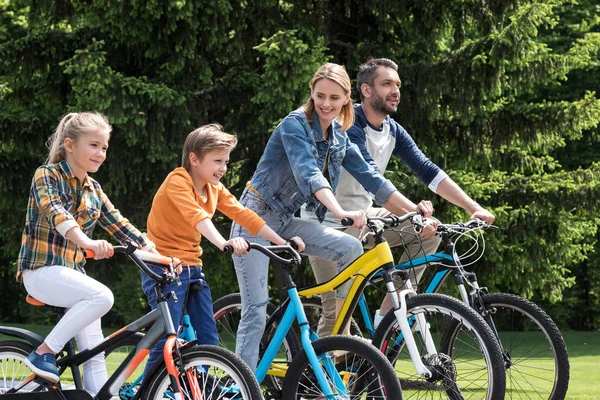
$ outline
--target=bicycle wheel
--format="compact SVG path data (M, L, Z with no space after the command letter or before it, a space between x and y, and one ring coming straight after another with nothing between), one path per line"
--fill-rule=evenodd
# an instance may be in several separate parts
M374 346L381 350L394 366L406 398L417 398L440 399L448 397L452 399L474 399L503 400L506 386L504 365L498 343L490 328L476 312L452 297L436 294L422 294L407 298L407 316L412 327L413 335L425 366L433 373L430 379L416 373L401 331L393 311L389 312L380 323L372 342ZM424 315L433 342L439 345L437 354L427 354L424 338L425 334L413 321L418 314ZM448 346L448 339L444 345L446 327L455 321L460 323L455 332L452 346Z
M31 344L19 341L4 341L0 343L0 395L17 386L34 373L25 365L24 361L34 348ZM18 392L28 392L40 390L39 385L31 381Z
M337 389L333 382L332 376L327 374L325 370L326 377L331 389L338 399L402 399L402 391L398 380L391 365L380 352L363 339L354 337L335 335L320 339L312 343L323 367L328 362L332 362L340 376L348 392L344 394ZM300 399L322 399L324 395L317 381L313 370L308 360L307 355L303 352L296 357L291 364L284 379L284 387L283 400Z
M241 317L241 295L238 293L233 293L220 298L213 303L213 313L217 327L219 338L220 346L227 348L232 351L235 351L235 344L237 336L237 331ZM290 330L287 334L275 360L279 364L288 364L293 360L294 356L302 351L300 341L294 332ZM273 375L267 375L262 383L266 386L267 394L271 397L277 398L281 396L282 387L280 378ZM259 360L270 342L277 327L277 323L273 322L267 326L261 340L259 352ZM267 304L267 319L275 312L276 308L272 303Z
M251 400L263 398L260 388L251 370L238 356L224 348L208 345L200 345L182 350L182 355L185 372L179 374L179 382L183 392L183 399L195 399L190 379L194 379L201 392L200 398L208 400L226 399L244 399ZM155 372L148 382L141 398L150 400L175 399L175 396L171 389L171 382L164 365Z
M558 328L551 318L538 306L522 297L506 293L494 293L481 296L485 309L477 311L483 311L484 319L492 318L494 326L499 333L506 367L507 385L507 398L519 398L561 400L565 398L568 387L570 371L567 347ZM453 332L460 328L454 323L449 329L450 335L448 340L454 340Z

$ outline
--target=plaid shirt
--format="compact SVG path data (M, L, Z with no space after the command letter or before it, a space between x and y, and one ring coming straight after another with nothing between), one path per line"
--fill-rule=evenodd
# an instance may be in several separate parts
M38 168L33 177L28 204L26 223L22 236L22 243L19 255L17 280L20 280L21 271L27 269L36 269L43 266L62 265L85 273L84 266L86 262L82 249L72 241L67 239L55 229L61 224L68 229L79 226L85 235L91 238L97 223L120 243L136 242L141 248L149 243L145 236L120 214L102 190L98 182L86 175L82 183L73 173L65 159L58 163L45 165Z

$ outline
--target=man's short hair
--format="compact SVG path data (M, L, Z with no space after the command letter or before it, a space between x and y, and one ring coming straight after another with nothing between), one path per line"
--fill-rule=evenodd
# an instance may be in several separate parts
M357 89L360 97L363 101L363 95L361 89L362 84L365 83L372 87L374 85L374 81L377 75L376 72L377 68L381 66L391 68L396 71L398 71L398 65L393 61L389 59L385 58L371 58L359 66L359 70L357 78Z

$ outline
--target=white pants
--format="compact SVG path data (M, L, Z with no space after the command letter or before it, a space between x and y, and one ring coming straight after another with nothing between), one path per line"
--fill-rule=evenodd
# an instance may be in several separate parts
M79 351L84 350L92 347L104 339L101 328L100 318L110 310L114 301L113 293L106 286L90 277L76 270L62 266L50 266L36 269L23 271L23 282L28 293L38 300L50 305L67 308L66 312L44 341L53 352L59 352L71 338L75 337ZM96 394L108 379L104 353L102 352L83 364L83 377L85 389Z

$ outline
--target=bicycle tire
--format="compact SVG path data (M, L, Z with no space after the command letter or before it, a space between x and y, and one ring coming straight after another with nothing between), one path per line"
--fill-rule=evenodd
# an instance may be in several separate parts
M494 325L500 332L501 345L505 358L507 382L507 397L511 398L524 396L529 399L564 400L568 389L570 370L567 347L557 326L547 313L534 303L519 296L507 293L492 293L481 296L485 310L476 310L484 315L486 320L491 317ZM554 359L552 367L543 368L547 363L544 359ZM449 335L448 340L452 340L452 329L459 328L455 325L449 327Z
M319 358L328 355L332 356L335 363L336 370L343 375L342 379L350 391L346 396L339 394L340 398L347 399L387 399L402 400L402 389L394 371L390 364L380 352L363 339L349 336L334 335L320 339L312 343L313 347ZM294 359L289 368L284 379L284 387L283 400L302 399L316 399L323 395L320 389L308 360L307 354L303 352ZM329 377L328 380L337 399L335 387Z
M205 345L201 345L184 349L181 353L184 367L187 373L191 371L198 380L199 387L202 391L202 398L207 400L216 399L241 399L248 400L263 399L262 393L253 373L249 368L240 358L230 351L219 346ZM151 377L141 398L151 400L176 398L170 390L171 380L164 365ZM179 379L183 392L182 399L194 399L193 395L189 391L186 375L180 373Z
M235 352L235 343L237 336L237 330L241 316L241 296L238 292L221 297L213 303L213 313L217 327L217 331L219 336L219 344L223 347ZM291 329L286 335L283 343L278 354L278 358L283 358L284 363L290 364L294 357L302 351L302 348L298 337ZM267 375L262 383L266 388L267 394L271 397L277 398L281 396L282 388L282 383L280 378L271 375ZM272 323L266 327L260 343L259 352L259 361L264 353L277 327L277 323ZM267 303L267 319L276 312L276 307L271 303Z
M34 346L26 342L9 340L0 342L0 395L17 386L33 373L25 364L24 361L30 353L34 350ZM35 391L39 391L39 385L31 382L22 389L18 393Z
M505 370L499 345L491 329L479 314L454 298L438 294L420 294L406 298L408 319L418 314L424 314L435 344L443 342L446 335L446 326L455 320L461 321L462 325L456 332L456 341L451 349L439 345L437 354L421 358L434 374L429 380L417 373L408 353L395 315L392 310L384 317L375 333L372 344L382 351L394 366L406 397L425 398L477 399L496 400L504 399L506 384ZM417 324L412 324L413 334L421 355L427 354L422 334L418 332Z

